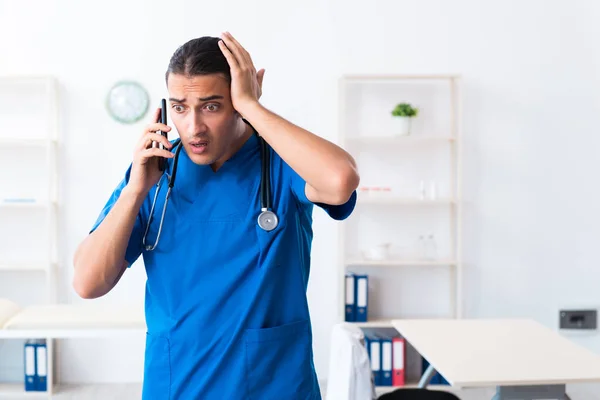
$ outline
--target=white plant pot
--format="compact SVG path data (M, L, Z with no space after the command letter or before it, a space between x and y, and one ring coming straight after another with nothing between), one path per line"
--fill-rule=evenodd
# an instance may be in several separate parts
M410 134L412 117L404 116L393 116L395 123L396 128L395 131L397 135L402 136L406 136Z

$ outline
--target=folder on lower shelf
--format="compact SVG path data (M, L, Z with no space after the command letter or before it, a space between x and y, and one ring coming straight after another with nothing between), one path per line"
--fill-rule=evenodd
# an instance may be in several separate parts
M405 386L405 376L406 354L406 344L405 339L398 335L392 339L392 360L393 364L392 371L392 386Z
M36 345L31 341L26 341L24 347L24 387L25 391L35 391L37 386L36 361Z
M37 376L36 383L36 391L47 391L47 355L47 348L46 341L42 340L35 344L36 352L36 372Z
M380 386L392 386L392 355L393 357L392 348L392 341L391 337L381 336L380 340L381 346L381 375Z
M406 381L406 342L404 338L400 336L396 330L392 328L362 328L365 339L365 344L370 359L375 385L388 387L397 386L404 386Z
M365 346L367 350L369 356L372 374L373 374L373 381L376 386L381 386L381 344L378 338L369 333L365 332Z
M381 385L382 374L381 369L381 342L377 339L373 339L371 342L371 363L374 376L374 381L377 386Z

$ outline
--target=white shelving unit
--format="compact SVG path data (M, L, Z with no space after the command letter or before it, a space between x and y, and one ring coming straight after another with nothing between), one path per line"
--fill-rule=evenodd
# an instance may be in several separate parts
M369 275L368 312L367 322L354 322L357 326L368 328L390 328L392 319L428 317L460 318L462 305L461 200L460 103L460 77L453 75L366 75L341 77L339 84L339 121L341 145L355 157L361 176L361 183L355 211L350 219L341 224L339 248L339 321L345 321L345 275L350 272ZM397 136L391 110L399 103L409 103L420 109L417 118L413 119L411 135ZM428 236L433 233L436 245L435 257L423 257L418 247L420 235ZM367 259L368 248L384 243L390 244L389 255L383 259ZM378 387L378 392L382 393L397 388ZM408 388L417 382L407 382Z
M48 397L48 394L45 392L25 392L22 384L10 383L0 383L0 399L11 399L22 398L27 399L32 398L39 399Z
M397 196L389 195L384 195L366 196L358 195L357 199L357 203L359 206L366 205L395 205L418 206L431 206L450 205L454 205L455 201L453 198L429 200L422 200L410 198L404 198Z
M450 260L419 260L397 259L376 260L362 259L348 259L345 263L346 267L357 266L389 267L399 267L406 266L404 267L419 266L455 266L457 262Z
M54 77L44 76L0 76L0 123L3 128L0 134L0 168L7 173L0 175L0 229L4 245L0 247L0 297L7 298L25 306L24 301L52 304L57 301L56 284L59 254L58 247L58 147L59 140L58 83ZM29 339L46 339L48 370L48 392L25 392L23 383L6 383L0 378L0 397L50 397L53 391L54 373L54 344L51 338L37 336Z

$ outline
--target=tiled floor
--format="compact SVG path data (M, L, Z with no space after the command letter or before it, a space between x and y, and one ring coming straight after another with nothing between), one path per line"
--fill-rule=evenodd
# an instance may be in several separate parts
M108 385L62 386L59 393L52 399L61 400L130 400L141 399L141 385L137 384L106 384ZM577 385L569 385L567 388L568 393L572 400L600 400L600 384L579 384ZM459 396L461 400L491 400L495 391L492 387L488 389L470 389L452 392ZM27 399L25 395L20 395L14 399ZM0 399L10 399L7 397L0 397Z

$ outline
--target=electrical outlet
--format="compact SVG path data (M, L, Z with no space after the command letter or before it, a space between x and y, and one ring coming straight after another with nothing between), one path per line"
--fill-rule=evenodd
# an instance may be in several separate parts
M560 310L559 315L560 329L593 330L597 329L597 310Z

